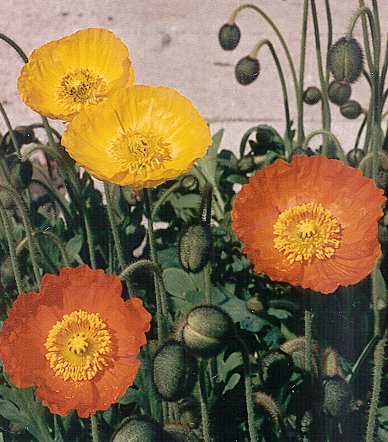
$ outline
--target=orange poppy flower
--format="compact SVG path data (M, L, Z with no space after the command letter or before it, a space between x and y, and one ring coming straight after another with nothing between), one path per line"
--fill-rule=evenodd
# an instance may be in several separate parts
M235 201L232 215L233 229L237 236L244 244L243 251L254 264L254 268L257 273L265 273L273 280L285 282L326 294L331 293L341 285L345 286L357 283L369 274L381 252L377 236L378 220L383 214L381 207L385 200L382 190L377 188L372 180L363 176L360 171L343 165L340 161L328 159L324 156L310 157L296 155L290 164L280 160L260 171L243 186Z
M39 294L35 292L20 294L10 310L0 333L0 353L5 369L14 385L21 388L37 386L35 394L51 412L64 416L72 409L76 409L80 417L86 417L98 410L105 410L121 396L133 383L141 362L136 358L142 345L146 343L145 332L149 330L151 316L144 308L140 299L135 298L125 301L121 298L122 286L118 276L104 274L102 270L91 270L87 265L74 268L63 268L59 276L47 274L43 277Z

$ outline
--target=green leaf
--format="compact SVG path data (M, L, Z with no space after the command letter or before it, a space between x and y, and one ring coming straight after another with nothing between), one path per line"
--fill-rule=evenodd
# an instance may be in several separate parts
M166 290L172 295L185 300L185 293L189 291L195 291L196 287L194 283L190 277L187 273L180 269L174 268L170 268L163 271L163 277L165 285Z
M242 358L240 353L234 351L224 362L224 354L218 355L217 359L218 379L223 382L225 382L229 374L238 367L243 364Z
M246 184L250 181L249 180L245 175L235 174L230 174L225 180L232 183L243 184L241 185Z
M275 317L281 320L283 319L287 319L288 317L292 316L292 313L286 310L280 309L278 309L270 307L267 311L267 314Z
M83 242L83 238L82 235L76 235L67 242L66 246L66 250L68 254L70 260L74 259L75 255L79 254L80 251L82 247Z
M215 183L216 179L215 175L217 164L217 153L220 146L224 131L223 128L212 137L213 141L206 154L206 155L197 161L197 166L205 177L209 182Z
M253 314L247 310L245 302L237 298L233 298L222 304L222 306L229 314L232 318L234 322L240 323L240 327L249 331L256 333L262 330L266 326L271 326L270 322L260 317Z
M171 196L170 201L174 208L181 210L184 209L198 209L200 205L200 199L201 199L200 195L193 194L181 195L176 195L178 194Z
M224 394L228 391L232 390L236 387L239 382L241 378L241 376L239 373L236 373L232 374L224 388L222 394Z

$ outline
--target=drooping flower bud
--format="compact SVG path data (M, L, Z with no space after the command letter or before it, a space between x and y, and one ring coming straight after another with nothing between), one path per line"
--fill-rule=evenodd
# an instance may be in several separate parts
M280 349L291 356L295 367L301 370L301 371L305 371L306 367L306 340L304 336L290 339L283 343L280 347ZM312 342L312 370L315 375L318 375L319 371L318 366L318 347L317 343L314 339Z
M359 117L361 115L362 111L361 105L357 102L353 100L349 100L344 104L340 107L340 111L343 116L348 119L355 119Z
M262 377L264 382L266 386L272 389L276 389L280 387L286 383L289 379L293 371L293 364L292 357L288 354L279 349L277 350L272 350L265 354L261 361Z
M333 416L339 416L345 414L350 411L350 406L352 397L351 390L349 385L344 379L340 378L330 379L324 382L324 388L323 411L327 414Z
M181 265L187 272L198 273L204 269L210 258L213 244L211 229L209 225L202 221L190 224L183 228L178 240L178 255Z
M198 180L195 176L191 175L185 175L181 180L181 187L185 189L186 190L193 191L197 189L199 184Z
M258 76L260 72L260 65L257 59L250 56L246 56L240 60L237 64L235 68L235 75L237 80L239 84L244 85L248 85L254 81Z
M241 172L247 173L251 172L256 169L256 165L254 159L255 158L251 155L246 155L239 160L237 166Z
M279 425L279 421L281 414L281 410L279 406L275 400L269 395L263 392L254 392L253 395L253 401L255 414L259 415L263 413L268 414L277 427Z
M169 423L164 425L163 429L166 433L168 442L200 442L200 440L194 433L193 429L189 425L185 424Z
M181 323L181 335L183 343L195 354L202 357L208 357L217 355L224 349L227 344L235 335L235 330L233 322L230 316L220 307L213 305L200 305L193 308L185 317L185 321Z
M13 166L11 170L10 177L10 182L16 189L21 190L25 189L30 185L32 177L33 171L33 167L31 162L27 160L24 161L16 162Z
M153 379L156 389L161 397L167 401L175 401L188 396L193 389L196 381L197 365L195 358L189 354L187 350L181 342L172 339L167 341L158 349L154 359L153 368Z
M358 79L362 72L363 66L363 53L360 45L356 39L343 37L336 42L330 49L328 56L329 66L332 73L336 80L341 81L345 81L349 83L353 83Z
M329 84L328 91L328 95L331 102L339 106L344 104L350 99L351 93L351 86L348 82L334 80Z
M317 87L313 86L307 88L304 92L303 97L304 102L309 105L313 105L318 103L321 99L321 92Z
M298 146L292 151L291 158L297 155L308 156L308 157L315 156L315 154L313 150L309 147Z
M255 314L259 314L263 312L264 311L264 307L260 299L257 295L255 295L247 300L246 302L246 306L249 311Z
M156 423L153 419L147 416L139 416L125 419L113 435L111 441L114 442L158 442L162 440L163 431L160 425Z
M240 40L241 34L239 27L235 23L231 24L227 23L221 27L218 35L220 44L223 50L234 50L237 46Z
M350 166L357 168L361 161L365 156L364 150L356 148L349 151L346 156Z
M329 378L339 377L343 377L343 372L340 366L338 354L333 348L329 347L322 351L320 357L321 361L322 375Z

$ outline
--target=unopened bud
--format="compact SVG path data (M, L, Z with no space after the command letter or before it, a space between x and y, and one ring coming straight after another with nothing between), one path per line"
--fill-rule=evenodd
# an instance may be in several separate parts
M272 389L276 389L287 383L293 371L293 364L292 357L288 354L279 349L280 350L272 350L265 354L261 361L262 374L263 380L266 386Z
M196 382L197 364L195 358L189 354L183 344L175 340L168 340L158 349L154 359L153 368L153 378L155 386L160 396L167 401L175 401L185 397L189 396Z
M278 427L279 421L281 414L281 410L279 406L275 400L269 395L265 393L260 392L253 393L253 398L254 408L255 414L260 414L264 413L269 415L272 420Z
M254 159L252 155L246 155L239 160L237 165L240 171L246 173L252 172L252 171L256 169L256 165Z
M320 360L321 358L322 375L329 378L339 377L343 377L343 373L339 363L339 357L337 352L332 348L328 346L321 354Z
M200 305L195 307L188 313L182 326L181 334L183 343L195 354L202 357L208 357L217 355L224 349L227 344L235 335L235 330L233 322L230 316L220 307L213 305Z
M185 424L171 423L167 423L169 424L165 424L163 428L167 436L167 442L200 442L200 440L194 433L193 429L189 425Z
M13 165L11 170L10 177L10 182L16 189L21 190L25 189L30 185L32 177L33 172L33 168L32 163L28 160L17 162Z
M317 87L313 86L307 88L304 92L303 97L304 102L309 105L313 105L318 103L321 99L321 92Z
M231 24L226 22L220 29L218 37L219 37L219 42L221 46L224 50L234 50L237 46L240 40L241 34L239 27L235 23Z
M331 102L339 106L344 104L350 99L351 93L351 87L349 83L335 80L330 83L328 90L328 95Z
M365 156L364 150L356 148L349 151L346 156L350 166L357 168L361 161Z
M343 37L332 46L329 52L328 58L330 70L337 81L345 81L349 83L353 83L358 79L362 72L363 66L363 53L360 45L356 39L352 38L346 39L348 38Z
M259 314L263 312L264 311L264 307L261 301L257 295L255 295L247 300L246 302L246 306L249 311L255 314Z
M312 157L310 156L315 156L315 154L313 150L309 147L297 146L293 151L291 155L291 158L298 155Z
M361 105L357 102L353 100L349 100L344 104L340 107L340 111L343 116L348 119L355 119L359 117L361 115L362 111Z
M178 256L182 267L187 271L194 273L198 273L203 270L209 261L213 245L212 234L210 226L204 222L199 222L190 224L183 228L178 240Z
M147 416L141 416L133 418L128 418L123 421L120 426L115 432L112 437L111 442L158 442L161 440L161 436L163 432L162 428L157 424L154 420Z
M195 176L191 175L185 175L181 180L181 187L187 190L192 191L196 190L198 187L198 180Z
M242 85L248 85L254 81L258 76L260 72L260 66L259 61L255 58L250 57L252 56L246 56L239 61L236 66L235 71L235 75L238 82Z
M324 390L323 411L327 414L333 416L339 416L345 414L350 411L351 397L352 396L350 387L348 383L342 378L336 379L329 379L324 382Z

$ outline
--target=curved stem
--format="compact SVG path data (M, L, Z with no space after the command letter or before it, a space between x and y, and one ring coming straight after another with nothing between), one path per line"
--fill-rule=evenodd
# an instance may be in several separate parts
M317 135L325 135L331 137L334 142L336 146L337 153L341 161L346 165L348 165L348 162L343 150L340 142L336 136L329 131L321 129L323 130L320 130L314 131L307 136L303 144L303 147L308 147L308 144L313 137Z
M369 70L371 72L373 72L373 65L372 58L369 41L369 37L367 25L367 22L365 14L362 14L361 18L363 34L364 43L364 47ZM365 7L364 0L359 0L359 7L361 8Z
M376 346L374 354L373 386L373 390L371 402L369 411L366 438L366 442L372 442L375 440L374 435L375 430L377 413L381 389L382 375L384 363L384 354L387 337L387 330Z
M0 214L3 225L8 246L11 263L15 279L17 289L19 293L23 292L20 268L19 268L17 256L14 242L12 234L12 229L10 220L6 210L0 202Z
M230 16L229 23L235 23L237 16L242 10L247 9L251 9L260 14L268 23L272 28L277 36L285 52L288 63L290 68L295 90L295 94L296 98L302 93L296 74L294 63L288 47L279 29L268 15L260 8L253 4L243 4L236 8ZM298 108L298 119L302 114L299 107L300 103L297 102ZM298 121L298 127L300 127L300 123Z
M6 124L13 145L16 153L19 159L21 159L21 154L20 147L15 136L12 126L5 110L1 103L0 104L0 111Z
M178 181L173 184L170 188L166 190L163 194L156 202L152 210L152 217L153 219L156 215L160 207L174 191L179 189L181 186L181 181Z
M299 145L303 142L304 136L304 132L303 119L304 115L303 104L304 75L305 69L306 47L307 32L308 18L308 10L309 2L308 0L304 0L302 26L301 43L300 56L299 79L299 93L296 98L298 102L298 125L297 144Z
M359 144L362 133L366 125L367 121L367 114L366 114L361 124L356 137L355 144L355 149L358 149Z
M207 407L206 390L206 383L205 379L206 373L206 367L207 365L205 361L201 361L199 371L199 382L200 400L202 427L204 442L212 442L213 440L210 433L210 421Z
M370 8L366 7L367 6L362 6L355 12L352 18L346 35L346 39L348 39L352 38L353 31L355 26L358 19L361 15L366 14L368 17L370 23L370 27L372 35L372 40L376 39L375 32L375 27L374 18Z
M329 131L330 129L330 110L328 96L328 90L325 78L323 69L319 27L317 12L316 7L315 0L311 0L311 6L313 19L315 40L316 52L318 68L319 75L321 88L322 98L322 126L324 130ZM327 155L328 143L326 137L324 137L323 142L323 147L322 152Z
M257 58L259 52L262 46L268 46L268 47L275 62L277 69L281 85L283 95L284 105L286 124L286 156L291 154L291 121L290 116L288 96L286 83L282 68L278 57L274 48L272 44L269 40L265 39L257 43L252 51L251 50L250 56L253 58Z
M249 434L251 442L256 442L259 440L257 431L255 427L255 419L253 397L253 393L250 375L250 366L249 353L247 347L245 343L241 338L237 337L237 341L241 354L243 360L244 376L244 380L247 412Z

